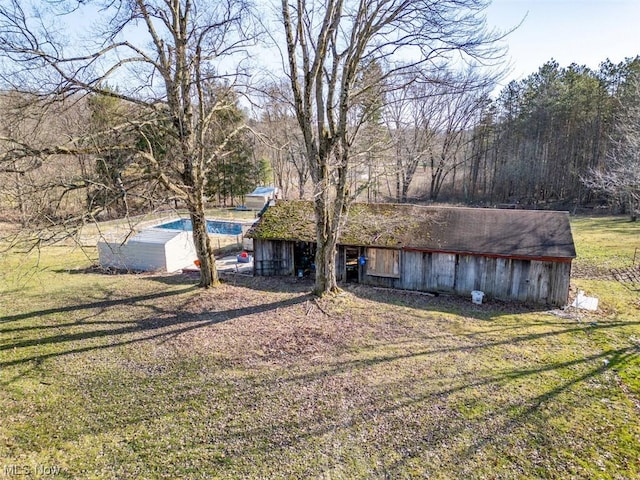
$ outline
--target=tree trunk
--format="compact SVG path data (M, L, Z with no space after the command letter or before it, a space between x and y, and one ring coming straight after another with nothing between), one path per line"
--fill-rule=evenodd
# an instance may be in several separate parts
M327 222L330 222L331 214L323 205L318 205L318 203L324 203L320 200L316 200L317 238L317 247L315 259L316 267L314 294L320 296L330 293L335 293L339 291L336 278L336 252L337 238L335 229L327 226Z
M300 169L298 171L298 195L300 200L304 199L305 191L306 176L305 172Z
M218 284L219 280L211 244L207 229L206 219L202 209L199 213L195 207L190 212L190 216L192 224L193 235L193 239L200 266L200 286L204 288L209 288Z
M410 183L406 181L403 181L402 184L400 203L406 203L408 200L408 194Z
M402 203L403 199L402 187L403 181L401 173L402 171L402 163L400 159L400 153L396 152L397 157L396 164L396 183L395 187L396 191L396 203Z
M630 220L632 222L636 222L638 217L638 201L634 198L633 194L629 194L628 197L628 201Z

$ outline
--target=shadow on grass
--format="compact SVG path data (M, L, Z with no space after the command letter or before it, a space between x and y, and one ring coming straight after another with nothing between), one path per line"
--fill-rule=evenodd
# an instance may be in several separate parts
M456 444L454 439L468 434L474 422L481 422L488 426L473 436L473 442L464 443L459 460L464 463L490 445L500 449L505 438L516 431L537 425L541 429L546 428L544 418L535 418L542 406L575 387L609 371L616 371L640 359L640 346L631 345L610 349L575 359L551 362L536 367L504 368L494 371L480 369L474 377L461 380L456 374L450 378L451 383L434 372L432 378L421 377L421 381L433 384L435 388L425 393L404 393L400 401L385 398L383 390L372 398L365 398L355 409L356 413L342 418L336 414L324 420L309 420L296 424L292 430L305 432L290 441L299 442L301 438L316 437L354 428L359 432L370 422L378 422L390 416L395 418L407 409L419 409L434 402L444 402L443 410L455 408L447 404L457 393L490 387L490 391L523 381L550 372L561 372L544 388L530 396L517 396L505 401L498 396L500 408L483 413L480 418L468 422L456 415L442 419L442 425L431 429L427 438L417 435L395 437L393 449L402 455L391 455L396 459L388 465L378 464L389 479L401 475L403 468L413 455L402 452L421 452L414 447L420 444L428 450L442 448L447 449ZM284 390L289 391L297 385L305 386L318 382L334 383L335 379L376 377L375 370L370 369L384 363L390 363L416 357L459 352L464 350L477 351L480 359L485 349L506 344L528 342L555 335L569 334L580 328L568 328L560 331L518 336L510 340L482 343L469 347L427 349L415 353L379 356L372 359L347 361L335 363L312 374L287 376L276 380L278 385L285 385ZM282 439L292 427L289 418L281 422L244 431L230 432L221 439L224 443L237 437L256 438L274 437ZM619 322L614 324L585 327L592 331L639 324L640 322ZM259 381L257 385L263 388L270 386ZM398 372L404 368L398 364ZM485 402L492 402L491 398L486 398ZM428 420L438 422L437 418ZM343 394L350 394L346 389Z
M564 392L568 392L573 387L610 371L615 371L640 358L640 351L636 345L622 348L609 350L574 360L553 363L536 368L510 370L427 395L393 406L393 410L399 409L423 402L432 397L446 396L466 390L494 385L502 385L553 371L569 370L573 372L576 367L590 365L585 373L572 375L566 381L562 381L551 388L530 398L524 398L518 403L510 403L500 410L494 410L486 414L485 431L459 453L458 459L461 464L470 461L487 447L492 446L499 449L505 439L517 434L518 429L527 428L527 435L536 434L535 430L546 428L544 418L534 419L541 407L552 401ZM440 448L452 442L452 438L461 437L470 426L463 422L455 426L448 424L445 428L446 434L432 439L429 448ZM411 456L400 458L384 469L385 473L393 475L403 471ZM410 450L411 443L404 446ZM498 418L497 422L489 422Z
M400 396L390 399L384 389L377 390L367 383L368 391L358 398L356 391L359 385L349 379L373 377L375 367L396 362L399 372L403 369L401 362L408 359L459 353L476 353L483 359L483 352L496 347L521 344L578 332L602 332L620 327L640 325L640 321L628 322L611 322L589 325L572 322L545 322L545 325L561 326L551 331L509 335L509 338L490 338L494 334L520 328L516 326L487 325L481 332L454 334L469 343L440 347L435 336L420 350L408 353L378 354L368 358L328 360L305 371L283 369L278 376L261 375L260 367L233 383L233 398L226 404L227 397L220 397L221 410L238 408L241 414L257 411L256 404L275 398L287 398L295 390L315 392L307 386L317 383L317 388L336 388L336 396L346 399L342 405L339 400L328 404L333 407L324 416L306 417L293 409L265 419L256 414L248 423L236 422L218 427L216 418L210 418L212 436L219 445L231 445L231 454L250 458L257 455L273 455L280 450L285 453L296 445L304 445L304 439L322 437L355 429L364 446L370 441L384 452L393 451L393 455L382 454L389 463L379 463L377 468L389 478L406 476L406 463L421 452L416 446L446 450L472 428L473 423L462 421L454 411L455 394L491 386L501 387L551 371L563 372L551 384L523 398L493 401L497 407L474 421L487 421L487 428L459 446L461 463L467 461L489 446L505 447L500 443L505 436L544 421L536 416L540 406L581 383L612 369L620 368L638 358L638 346L631 346L606 350L569 360L547 362L533 366L508 366L500 369L480 368L462 375L440 378L435 371L416 381L431 382L426 389L404 391L405 385L399 386ZM81 332L56 334L37 339L14 341L0 347L4 351L25 349L40 345L61 345L60 351L0 363L0 367L30 363L28 369L48 358L133 344L158 339L167 339L186 332L244 316L272 311L311 300L309 282L238 278L237 285L258 290L290 293L299 292L294 298L245 307L198 313L181 312L179 306L166 309L154 303L139 305L143 302L190 291L193 287L177 291L84 303L63 308L44 310L14 316L16 320L50 314L123 306L141 306L152 309L153 315L139 320L91 321L82 324L113 325L117 328ZM384 300L390 304L401 304L450 313L462 311L470 317L487 319L498 315L536 311L521 305L459 305L458 300L445 297L431 298L401 294ZM393 436L394 419L403 416L406 409L420 410L431 403L441 406L448 416L423 419L430 423L406 436ZM141 423L164 414L190 411L189 398L176 394L176 401L163 406L161 411L143 409L126 420L131 423ZM388 437L375 438L368 427L377 422L391 432ZM85 342L102 338L109 339L108 345L64 345L68 342ZM109 422L100 422L95 431L111 428ZM316 398L309 396L307 408L315 408ZM54 327L74 327L78 322L68 322ZM263 388L269 394L261 401L260 395ZM350 395L356 398L352 406ZM496 420L491 415L500 413ZM48 326L27 328L52 328Z
M86 274L91 274L107 276L123 276L138 277L146 280L150 280L169 285L193 285L199 282L200 277L198 272L175 273L157 272L134 271L123 269L105 268L95 264L88 267L73 269L54 269L53 272L73 275Z
M550 311L551 306L492 300L481 305L473 304L470 298L452 294L440 294L432 296L423 292L413 291L403 291L354 283L349 283L338 285L345 291L363 299L392 305L416 308L423 310L454 314L481 320L491 320L500 316L514 314L542 312ZM257 277L247 275L227 274L221 275L221 282L232 285L249 288L256 291L283 293L312 293L314 286L314 280L309 277L299 278L291 276ZM164 281L159 277L152 280Z
M526 304L519 302L509 302L497 300L489 300L482 304L473 304L471 298L453 294L425 295L420 292L402 291L381 288L376 288L365 285L354 284L344 287L347 291L362 299L394 305L398 305L430 311L460 315L479 320L492 320L503 315L524 314L542 312L548 312L552 307L540 304Z
M200 328L249 315L259 314L305 302L311 298L308 294L285 300L234 309L194 314L181 314L178 308L165 311L158 307L152 307L158 315L150 318L127 321L98 321L89 323L96 325L128 325L117 328L110 328L74 333L66 333L10 342L0 345L0 351L12 351L19 354L20 350L32 347L84 341L100 338L113 338L111 342L105 344L82 347L42 354L0 362L0 368L35 361L40 362L49 358L101 349L110 348L163 338L168 338ZM55 313L107 307L132 305L143 301L186 292L189 288L181 291L137 296L124 299L102 301L28 313L14 316L10 320L29 318ZM56 326L69 326L86 325L85 322L75 322ZM131 334L142 334L134 338L128 339L119 338ZM46 329L52 327L48 325L40 327L26 327L32 329Z
M257 291L277 293L294 293L303 294L301 293L311 294L314 287L314 280L308 277L300 278L292 276L282 276L266 277L229 273L223 273L221 276L221 282L231 285L248 288Z
M252 273L238 273L232 270L218 270L219 277L221 283L246 287L259 291L288 293L311 292L314 286L314 279L307 277L299 278L292 276L262 277L254 277ZM109 276L131 276L167 285L184 285L197 286L200 280L199 271L189 271L169 273L163 272L140 272L103 268L95 264L86 268L72 269L58 269L53 271L57 273L74 274L93 274Z
M640 326L640 320L631 322L614 322L589 325L573 324L570 327L552 331L522 335L515 335L506 339L469 344L458 346L426 349L402 354L381 355L362 359L356 359L330 363L326 368L307 374L293 375L282 381L291 382L300 382L313 381L321 377L344 374L355 369L374 367L381 364L421 357L440 354L451 354L462 352L481 354L483 350L496 347L517 345L563 335L568 335L579 332L590 332L601 331L630 326ZM600 354L589 357L583 357L579 359L556 365L524 370L527 375L557 368L588 362L598 358L602 358L622 352L632 351L636 350L640 351L640 347L634 345L620 350L606 351ZM505 378L509 376L517 377L519 374L505 374ZM609 367L613 368L614 362L609 362ZM492 332L491 330L480 333L487 334ZM475 336L479 333L474 333L467 336ZM498 329L494 331L502 331L505 329ZM455 337L466 336L462 334Z
M453 412L442 418L426 418L427 422L443 422L435 426L428 424L422 427L428 435L415 434L395 436L391 439L379 438L370 432L373 438L367 439L365 432L375 423L384 423L406 413L412 419L410 412L436 402L440 413L456 408L447 404L459 393L485 387L502 387L552 371L572 372L570 376L561 375L562 380L553 384L541 393L528 397L515 397L499 409L485 412L480 420L488 426L469 443L463 442L459 461L464 463L490 444L500 449L505 438L516 430L539 424L544 429L544 419L531 420L542 406L573 387L611 370L615 370L637 360L640 354L637 345L608 350L576 359L554 362L531 368L510 368L486 374L479 373L477 378L450 384L434 374L433 379L422 379L439 386L428 392L404 394L401 400L389 398L381 391L358 399L351 412L345 415L335 410L321 418L279 417L270 422L248 427L230 427L216 434L216 441L226 444L249 443L272 455L280 449L285 450L310 438L319 439L327 435L348 434L349 430L356 429L359 438L375 451L379 448L391 449L399 453L387 456L394 459L388 466L378 461L378 467L386 474L384 478L402 478L403 467L411 460L412 452L421 453L419 446L430 451L437 449L449 449L456 444L456 438L463 437L473 428L473 422L468 422ZM428 355L439 351L431 350L412 355L399 355L380 357L373 362L363 361L344 362L339 368L326 369L313 376L287 376L265 381L260 380L245 387L249 396L265 387L269 392L276 387L284 393L294 391L297 384L307 390L315 381L335 388L335 397L350 396L355 388L335 382L352 377L366 378L374 373L367 369L375 363L391 362L413 356ZM487 348L495 344L481 344L478 349ZM256 447L247 446L254 455ZM381 444L373 447L368 441ZM587 371L575 371L582 366Z
M41 310L0 317L0 325L8 322L29 319L51 314L66 313L77 311L93 309L104 309L117 306L134 305L141 302L166 297L183 294L194 289L196 287L191 287L180 290L154 293L115 299L104 300L48 309Z
M481 305L476 305L472 303L470 298L452 294L437 294L432 296L416 291L401 291L355 283L350 283L340 285L344 290L364 299L396 305L400 305L427 310L458 314L480 320L491 320L500 315L540 312L548 311L551 307L547 305L526 304L518 302L508 302L496 300L492 300ZM221 283L248 288L257 291L284 293L311 293L314 287L314 279L309 277L299 278L292 276L257 277L247 274L219 271ZM168 285L187 285L196 288L200 278L198 272L172 273L134 273L120 272L119 274L140 275L140 278ZM92 267L74 270L59 270L65 273L97 273L114 274L97 267Z

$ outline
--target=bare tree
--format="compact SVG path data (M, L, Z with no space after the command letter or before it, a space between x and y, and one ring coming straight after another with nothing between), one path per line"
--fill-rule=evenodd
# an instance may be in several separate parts
M407 202L409 189L412 185L419 166L429 175L426 187L430 200L436 200L447 178L451 177L454 183L457 170L466 162L465 147L470 139L470 130L479 119L488 98L488 93L494 83L492 76L472 71L454 73L441 69L426 69L416 72L416 81L404 88L399 88L392 91L385 111L386 126L393 141L395 154L395 195L398 202Z
M349 125L357 125L358 134L353 137L354 143L349 147L352 153L350 160L351 180L348 185L350 197L356 201L366 192L366 202L377 201L381 178L387 171L385 159L390 149L389 138L383 124L383 113L388 93L388 81L381 65L376 60L360 64L359 70L353 90L360 92L354 100L349 117L347 121Z
M430 114L421 121L424 128L435 133L426 161L430 174L428 189L429 200L435 201L438 197L447 178L451 176L454 184L457 170L468 162L467 147L472 140L471 131L479 119L488 98L491 83L485 78L479 78L472 72L467 75L461 75L457 78L450 74L443 76L432 93L433 103Z
M347 187L353 145L362 125L367 119L366 115L351 115L361 96L380 85L388 75L396 75L408 68L423 64L445 63L453 59L453 53L464 63L479 57L496 58L493 43L496 36L487 32L482 14L487 2L480 0L322 0L281 0L282 21L285 29L288 69L297 120L302 132L314 187L314 208L317 227L316 276L315 293L322 294L338 290L336 283L335 261L337 240L352 196ZM374 62L385 68L385 75L370 77L372 83L360 82L360 67Z
M623 107L620 115L616 122L616 136L614 146L610 152L606 162L600 169L591 169L588 176L583 179L583 183L592 190L603 193L612 199L620 203L630 216L631 221L636 221L640 210L640 78L629 79L631 94L623 97L627 102Z
M426 165L430 150L434 145L436 133L435 129L430 128L429 122L433 115L432 111L438 104L434 96L425 93L426 85L422 84L408 85L407 88L399 88L390 93L390 100L385 111L385 123L393 143L395 169L395 197L397 202L406 202L408 198L408 193L419 165Z
M304 147L294 114L292 103L287 85L273 82L263 89L261 102L259 108L260 113L258 127L260 131L266 156L270 159L276 185L282 192L285 198L290 197L290 188L296 184L298 188L297 196L301 199L305 197L305 188L309 178L309 168L304 156Z
M27 91L41 105L73 101L90 94L118 99L129 104L131 113L117 124L110 124L104 132L93 132L89 138L84 134L58 139L45 146L32 144L11 136L3 137L0 161L4 168L22 158L36 159L25 169L30 171L51 161L54 156L98 155L105 152L126 154L139 171L147 172L149 180L157 183L186 205L192 221L194 241L201 268L201 285L206 288L218 282L213 253L206 228L203 194L208 170L217 154L243 127L236 128L216 145L206 143L216 114L231 107L227 101L228 96L212 97L205 87L212 84L223 84L231 88L238 77L239 69L228 75L224 74L226 57L234 56L234 69L238 66L245 48L252 40L246 27L248 7L244 1L148 0L5 0L0 7L0 80L7 89ZM67 19L78 29L85 17L96 23L85 41L66 42L61 23ZM122 137L113 133L127 130L136 140L119 141ZM82 214L81 220L94 217L100 209ZM75 188L88 188L88 182L78 181Z
M43 224L56 218L60 219L72 217L77 204L84 205L86 199L73 187L82 167L83 158L79 156L71 159L53 155L45 162L37 156L28 155L30 152L50 148L50 145L61 138L68 138L89 122L88 112L82 102L75 102L71 105L62 104L41 104L34 95L15 92L4 92L0 97L0 158L5 157L0 163L0 204L3 216L21 227L15 240L29 238L30 244L47 239L61 238L60 231L34 232L30 227ZM19 154L13 155L11 149L19 150ZM12 142L1 141L11 138Z

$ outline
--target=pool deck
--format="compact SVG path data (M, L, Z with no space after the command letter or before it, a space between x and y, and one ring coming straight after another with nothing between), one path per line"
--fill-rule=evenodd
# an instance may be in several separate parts
M246 263L239 263L235 255L233 256L227 256L216 259L216 267L219 273L253 275L253 261ZM182 269L183 273L193 273L198 272L198 268L194 266Z
M238 262L235 255L233 256L223 257L216 260L216 266L219 272L233 273L252 274L253 272L253 259L248 263L242 263Z

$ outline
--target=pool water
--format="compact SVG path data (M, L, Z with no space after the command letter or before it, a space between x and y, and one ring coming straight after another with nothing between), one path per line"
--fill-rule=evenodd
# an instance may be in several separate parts
M233 235L242 235L242 224L233 222L217 220L207 220L207 230L210 234ZM192 224L190 219L179 219L174 221L159 225L154 228L158 228L174 230L192 231Z

